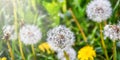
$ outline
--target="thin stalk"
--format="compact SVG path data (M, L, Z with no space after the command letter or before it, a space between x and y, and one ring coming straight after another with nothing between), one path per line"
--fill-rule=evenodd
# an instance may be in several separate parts
M15 31L17 34L19 41L19 47L21 55L23 60L25 60L24 54L22 48L22 44L20 40L20 38L18 34L18 29L17 16L17 11L16 7L15 0L13 0L13 8L14 6L13 11L14 15L14 19Z
M83 29L82 29L80 24L76 18L74 14L70 8L70 11L72 15L73 19L78 27L80 31L85 42L87 42L87 39L84 32L83 33Z
M36 56L34 46L32 43L31 47L34 58L34 60L36 60ZM32 6L35 11L37 10L35 5L36 1L35 0L31 0L31 2ZM37 16L37 13L34 17L33 25L34 24L38 21L37 20L38 14Z
M31 0L31 3L34 10L37 11L36 4L35 6L36 0Z
M70 60L68 55L64 50L64 55L66 59L66 60Z
M100 22L99 27L100 25L100 31L101 43L104 50L104 55L105 53L106 60L110 60L109 59L107 52L105 43L103 37L102 30L102 26Z
M36 60L35 49L34 50L34 45L33 44L31 45L33 56L34 56L34 60Z
M117 59L116 52L116 41L113 41L113 60L117 60L116 57Z
M62 8L62 11L65 13L67 10L67 5L66 7L67 2L68 1L64 0Z
M9 41L7 41L8 50L10 54L11 58L11 60L14 60L14 55L12 51L12 49L10 45Z
M25 60L24 54L22 48L22 44L20 38L19 39L19 47L22 58L22 60Z
M104 21L104 25L107 25L107 21Z
M16 8L15 1L13 0L13 8L14 6L13 10L14 16L14 21L15 31L18 35L18 30L17 26L18 28L17 17Z

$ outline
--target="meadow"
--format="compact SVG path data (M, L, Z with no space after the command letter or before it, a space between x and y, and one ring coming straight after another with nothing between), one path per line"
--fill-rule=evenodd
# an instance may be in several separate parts
M120 9L120 0L0 0L0 60L120 60Z

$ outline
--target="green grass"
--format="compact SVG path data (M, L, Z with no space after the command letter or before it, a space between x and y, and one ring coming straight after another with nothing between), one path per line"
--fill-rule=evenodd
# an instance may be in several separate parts
M16 0L16 15L18 27L19 27L20 22L22 19L25 23L29 24L33 24L38 25L42 32L42 38L40 42L38 44L34 45L35 49L36 56L37 60L57 60L57 58L56 53L51 54L43 53L43 52L39 50L38 45L46 41L47 35L46 35L48 30L56 26L60 25L64 25L71 29L74 32L75 36L75 43L73 47L77 53L79 49L80 49L88 44L94 47L97 57L96 55L95 60L105 60L106 58L103 51L100 40L101 39L99 30L99 24L88 19L87 15L86 14L86 7L90 0L63 0L63 2L59 2L58 0L21 0ZM15 7L11 8L12 6L11 4L3 2L3 5L0 1L0 57L4 57L3 56L7 57L8 60L10 60L10 57L6 43L6 41L2 39L3 35L2 31L2 27L5 25L12 24L10 25L14 24L14 21L15 15L13 14L14 8ZM120 19L120 0L110 0L112 6L113 12L111 17L107 20L107 24L117 24ZM20 55L18 40L14 40L16 41L10 41L11 47L12 45L12 50L14 53L15 60L21 60L21 53ZM33 60L33 54L31 48L31 46L27 46L23 44L22 43L22 47L25 57L26 60ZM108 53L110 60L112 60L113 56L113 52L112 51L113 45L112 41L108 38L105 40L104 41L107 48ZM81 27L87 38L87 44L84 40L77 25L73 19L72 15L71 14L70 9L71 9L73 13ZM120 45L117 45L120 43L118 43L119 41L115 42L117 43L116 48L117 46L117 60L120 60ZM11 3L15 1L10 0L9 2ZM103 28L104 26L104 22L102 22ZM6 16L9 16L9 18L6 18ZM62 16L60 15L58 14L62 14ZM1 1L4 1L2 0L0 0ZM5 0L6 1L8 0ZM6 7L7 6L9 7Z

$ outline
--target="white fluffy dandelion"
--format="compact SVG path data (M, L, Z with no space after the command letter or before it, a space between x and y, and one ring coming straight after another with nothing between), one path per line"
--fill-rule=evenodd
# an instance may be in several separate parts
M2 28L4 36L2 37L5 39L12 40L16 40L17 36L16 32L15 34L15 29L13 25L7 25Z
M102 22L103 20L107 20L111 15L112 11L111 4L109 1L110 0L94 0L90 2L87 7L86 11L87 15L89 18L90 19L96 22Z
M47 40L49 44L53 50L58 51L64 50L71 46L72 44L73 46L74 40L74 36L73 32L69 31L71 30L69 29L64 26L60 25L61 26L56 27L49 31L48 32L47 36L48 36Z
M40 41L40 40L42 36L42 34L37 26L33 25L26 25L22 26L22 28L20 30L20 34L19 32L20 36L20 38L23 43L27 45L35 44Z
M120 26L118 25L106 25L104 28L104 34L105 38L108 37L112 40L116 40L120 39Z
M76 60L76 53L74 49L70 47L71 48L69 48L66 50L65 51L69 58L69 60ZM63 51L59 51L57 55L58 59L61 60L66 60L66 58Z

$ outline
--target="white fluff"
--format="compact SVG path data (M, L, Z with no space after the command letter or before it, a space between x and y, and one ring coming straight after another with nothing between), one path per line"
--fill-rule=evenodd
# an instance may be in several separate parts
M40 41L41 37L42 39L42 34L37 26L33 25L26 25L22 26L22 28L20 30L20 31L19 35L20 33L20 38L23 43L27 45L35 44Z
M118 25L106 25L104 28L104 34L105 38L108 37L112 40L116 40L120 39L120 26Z
M69 48L66 50L65 51L67 54L70 60L76 60L76 53L74 49L70 47L71 48ZM57 55L58 59L61 60L66 60L66 56L65 58L64 53L63 51L59 51Z
M73 46L74 40L74 36L73 32L69 31L71 30L69 29L64 26L60 25L60 26L54 28L48 31L47 36L48 36L47 41L53 50L58 51L64 50L71 46L72 44Z
M17 36L16 32L15 34L15 29L13 25L7 25L2 28L4 36L3 38L5 38L5 36L9 35L9 40L16 40Z
M88 18L96 22L101 22L108 19L111 15L112 13L111 2L110 4L109 0L94 0L90 2L87 7L86 11Z

